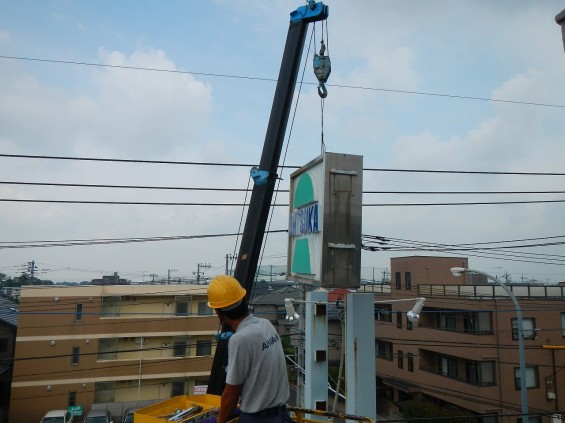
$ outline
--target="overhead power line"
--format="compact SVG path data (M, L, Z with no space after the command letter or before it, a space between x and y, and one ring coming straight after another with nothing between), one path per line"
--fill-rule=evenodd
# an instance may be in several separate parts
M258 77L241 75L227 74L169 69L143 67L120 65L106 64L87 62L36 58L17 56L0 55L0 59L11 60L39 62L55 64L74 65L130 70L192 75L221 78L239 79L244 80L267 82L277 82L275 78ZM389 93L436 97L451 99L480 101L532 106L542 107L565 108L565 105L524 101L461 95L408 90L392 89L354 85L338 84L325 84L330 87ZM308 85L318 85L318 82L309 82L301 81L301 84Z
M216 206L239 207L243 207L247 204L241 203L217 203L195 202L153 202L119 201L108 201L86 200L49 200L27 199L16 199L0 198L0 202L10 202L33 203L49 203L72 204L82 204L115 205L147 205L170 206ZM283 206L288 207L288 204L274 204L271 206Z
M91 200L52 200L0 198L0 202L33 203L75 204L106 205L141 205L164 206L209 206L232 207L244 207L248 204L240 203L226 203L204 202L157 202L135 201L113 201ZM565 202L565 199L561 200L535 200L513 201L467 202L424 203L364 203L362 207L413 207L436 206L459 206L482 205L498 205L521 204L561 203ZM270 205L273 207L289 207L289 203L277 203Z
M565 236L559 236L532 238L519 240L484 242L473 244L446 244L400 239L381 236L363 235L363 249L370 251L421 251L454 254L459 254L463 253L468 256L502 259L509 261L556 265L565 265L565 255L547 254L519 251L512 251L517 249L530 248L553 247L565 244ZM537 242L533 243L530 241L548 241L552 242Z
M200 191L246 192L251 192L250 188L200 187L162 186L126 185L100 184L59 183L49 182L0 181L0 185L48 186L59 187L97 188L120 189L136 189L159 190L177 190ZM565 191L556 190L536 191L394 191L386 190L382 191L368 190L364 190L363 194L424 195L506 195L541 194L565 194ZM278 189L277 192L289 192L289 189Z
M207 187L203 187L157 186L122 185L98 184L59 183L39 182L6 181L0 181L0 184L7 185L45 186L62 187L98 188L125 189L140 189L163 190L178 190L201 191L215 191L238 192L246 192L251 190L242 188L229 188Z
M222 234L190 235L180 236L137 237L127 238L113 238L91 239L48 240L34 241L16 241L10 242L4 241L0 241L0 249L25 248L64 246L93 245L112 244L134 243L164 241L210 238L222 237L239 236L242 234L236 233L224 233ZM270 230L269 233L285 233L289 231L285 230Z
M109 162L125 163L154 164L188 165L211 166L245 167L250 168L258 164L229 163L219 162L170 161L162 160L124 159L86 157L59 156L39 155L13 154L0 153L0 157L22 159L36 159L59 160L82 161ZM505 175L528 176L565 176L565 173L559 172L521 172L489 171L442 170L430 169L402 169L380 168L364 168L363 171L384 172L417 173L461 174L484 175ZM293 169L297 169L302 166L282 165L278 168Z

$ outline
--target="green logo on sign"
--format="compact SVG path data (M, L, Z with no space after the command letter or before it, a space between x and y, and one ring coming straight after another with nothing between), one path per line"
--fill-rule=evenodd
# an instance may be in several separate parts
M319 227L318 204L315 197L315 190L311 175L306 172L300 176L295 189L293 204L294 211L291 216L290 222L289 235L293 237L307 236L319 232ZM310 239L306 238L295 239L291 272L307 275L312 275Z

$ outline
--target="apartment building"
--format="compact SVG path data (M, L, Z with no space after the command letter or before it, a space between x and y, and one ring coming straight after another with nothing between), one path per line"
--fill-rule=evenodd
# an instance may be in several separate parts
M7 422L8 415L10 392L10 387L12 375L13 361L15 343L18 319L18 304L0 296L0 422Z
M47 410L74 407L86 414L94 404L166 399L172 396L184 394L190 395L207 383L215 351L215 335L218 328L217 318L206 305L206 287L193 285L103 285L64 287L42 286L24 287L21 292L10 405L10 422L39 421Z
M476 421L484 423L517 423L521 421L520 376L516 309L510 298L500 286L488 283L484 277L454 277L449 270L453 267L468 267L468 258L416 257L391 258L391 291L389 296L380 296L375 306L375 323L378 408L379 414L394 416L403 410L408 400L421 399L478 416ZM554 414L565 409L565 350L547 346L563 346L565 342L565 285L542 285L508 284L523 310L523 320L530 423L550 423ZM411 308L410 303L393 301L424 296L426 301L419 323L412 323L406 319L406 311Z

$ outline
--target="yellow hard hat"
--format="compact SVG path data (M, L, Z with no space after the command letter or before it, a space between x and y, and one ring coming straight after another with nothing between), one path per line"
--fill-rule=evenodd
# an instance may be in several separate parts
M246 294L246 290L241 285L234 277L227 275L220 275L213 278L210 282L207 289L208 299L207 305L211 308L216 309L223 309L234 305L244 298Z

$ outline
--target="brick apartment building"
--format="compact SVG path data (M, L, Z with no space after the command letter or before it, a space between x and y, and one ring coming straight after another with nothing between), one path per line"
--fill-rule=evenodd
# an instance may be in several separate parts
M46 411L54 409L66 409L70 406L81 406L85 415L94 404L163 399L177 395L194 393L195 386L207 385L215 348L214 336L218 327L217 318L206 305L206 287L191 285L159 286L147 285L104 285L67 287L38 286L22 288L11 392L10 423L39 421Z
M8 417L10 390L12 375L14 351L18 318L18 304L0 296L0 422L6 422Z
M424 257L391 258L391 296L377 296L377 300L424 297L426 301L419 323L413 324L406 319L406 311L411 307L403 302L375 303L375 320L377 389L379 414L393 416L402 410L406 400L423 399L448 407L454 406L478 415L481 423L517 423L521 421L520 379L515 306L500 285L486 283L486 279L468 276L456 277L449 272L452 267L468 267L468 259L461 258ZM523 311L523 320L530 423L552 423L552 415L565 409L565 350L544 348L544 346L563 346L565 342L565 285L544 285L509 284Z

